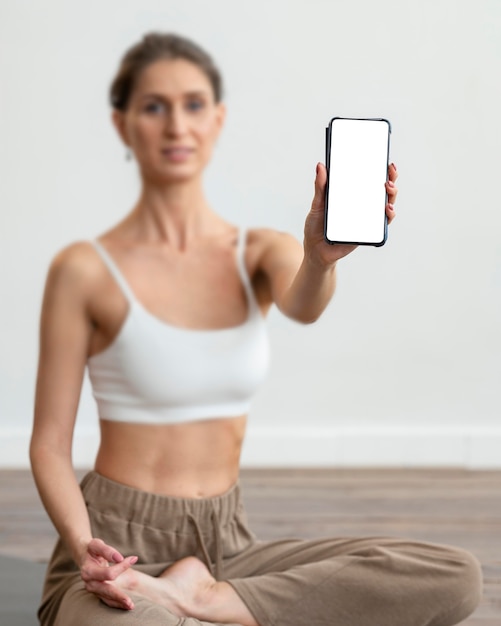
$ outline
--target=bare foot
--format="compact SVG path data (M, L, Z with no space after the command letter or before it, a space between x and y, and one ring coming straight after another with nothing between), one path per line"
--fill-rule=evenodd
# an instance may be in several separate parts
M186 557L169 567L158 577L150 576L131 568L127 570L114 581L116 585L129 592L133 592L169 609L173 613L179 617L196 616L199 607L204 605L206 599L216 584L216 580L212 576L206 566L197 557Z
M157 604L163 606L179 617L193 617L203 621L239 624L243 626L259 626L254 617L230 584L223 581L219 582L214 579L205 565L197 557L187 557L171 565L158 577L152 577L131 568L127 570L115 580L115 584L128 592L132 592L142 596Z

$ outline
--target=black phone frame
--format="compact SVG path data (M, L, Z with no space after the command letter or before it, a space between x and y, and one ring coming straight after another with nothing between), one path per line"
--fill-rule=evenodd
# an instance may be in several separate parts
M325 161L327 173L327 178L325 191L324 212L324 240L331 245L341 244L348 245L363 245L375 247L381 247L386 243L388 235L388 220L385 210L384 219L384 233L383 240L377 243L361 242L352 242L331 240L327 238L327 221L329 189L330 167L330 153L332 129L332 125L335 120L374 121L386 122L388 125L387 163L386 174L386 180L388 180L389 154L390 152L390 139L392 131L391 122L386 118L351 118L336 116L330 120L328 125L325 130L326 134L325 147ZM385 193L385 206L386 206L389 194Z

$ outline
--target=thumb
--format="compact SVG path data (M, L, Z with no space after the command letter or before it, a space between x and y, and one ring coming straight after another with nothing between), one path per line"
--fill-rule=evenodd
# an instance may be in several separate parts
M325 193L327 178L327 174L326 167L322 163L318 163L316 167L315 188L314 196L312 202L311 209L313 213L324 212L325 198Z

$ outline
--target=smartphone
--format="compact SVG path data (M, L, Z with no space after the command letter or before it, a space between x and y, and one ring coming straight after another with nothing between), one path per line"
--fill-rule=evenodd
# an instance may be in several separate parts
M390 121L383 119L362 119L333 117L326 130L326 165L328 174L325 201L325 239L329 244L344 243L363 245L382 246L387 240L387 219L385 209L387 198L385 183L388 178L389 148L391 129Z

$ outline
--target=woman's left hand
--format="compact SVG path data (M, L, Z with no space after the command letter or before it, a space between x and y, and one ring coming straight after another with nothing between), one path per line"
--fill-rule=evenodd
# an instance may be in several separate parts
M358 245L344 244L329 244L325 241L324 234L325 193L327 177L326 167L319 162L316 169L315 192L310 211L306 219L304 233L304 242L305 254L315 263L323 267L333 266L339 260L354 251ZM394 205L398 191L395 182L398 176L396 166L392 163L388 169L388 180L385 184L388 197L388 201L386 205L386 213L389 225L393 220L395 215Z

